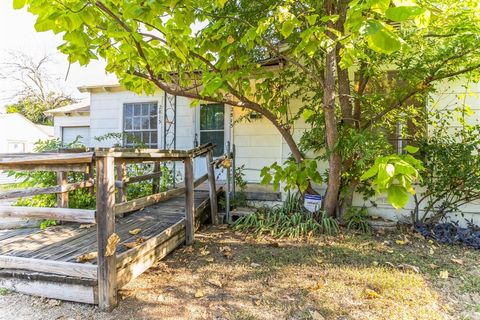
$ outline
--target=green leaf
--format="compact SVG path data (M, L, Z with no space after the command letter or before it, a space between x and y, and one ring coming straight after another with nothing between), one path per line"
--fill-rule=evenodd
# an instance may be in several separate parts
M26 3L26 0L13 0L13 8L16 9L20 9L24 7Z
M390 0L372 0L368 2L372 11L382 14L389 8L390 4Z
M407 190L403 187L398 185L393 185L388 188L387 195L387 199L388 201L394 208L399 209L403 207L407 204L409 198L409 194Z
M293 32L295 25L293 21L291 20L287 20L282 24L280 32L286 38Z
M414 147L414 146L409 145L405 147L404 146L404 150L409 153L412 154L416 154L414 153L418 152L419 148L418 147Z
M371 49L380 53L390 54L397 51L401 48L401 43L400 39L397 35L385 28L382 29L373 34L366 36L368 45Z
M378 166L376 165L374 165L367 171L362 175L360 179L363 181L368 179L374 176L378 173Z
M393 21L398 22L409 20L414 18L422 14L426 11L425 9L417 6L399 6L397 7L393 7L386 10L385 14L387 18Z
M303 113L303 117L305 121L308 121L314 114L315 116L315 112L313 110L309 109L304 109L302 115Z

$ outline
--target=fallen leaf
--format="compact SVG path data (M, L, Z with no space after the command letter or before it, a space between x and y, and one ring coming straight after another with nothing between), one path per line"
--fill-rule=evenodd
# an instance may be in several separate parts
M429 254L432 255L435 253L433 249L431 248L430 247Z
M197 290L195 294L195 298L201 298L205 296L205 294L202 290L198 289L200 290Z
M440 271L439 274L439 278L442 279L448 279L449 276L449 272L446 270L442 270L444 271Z
M396 244L401 245L405 245L408 243L406 241L402 240L396 240L396 242L395 240Z
M94 259L97 258L97 252L95 251L96 252L92 252L81 255L76 258L76 262L80 262L81 263L89 261Z
M135 242L127 242L129 243L124 243L123 246L128 249L131 249L137 246L138 244Z
M410 270L416 273L419 273L420 271L418 267L408 264L402 264L398 265L399 268L405 270Z
M323 288L325 284L318 282L316 284L309 287L307 289L312 292L317 291Z
M250 266L254 268L260 267L260 264L256 263L251 263Z
M232 258L233 257L233 253L232 249L228 246L223 246L225 247L220 247L219 250L224 256L225 257L228 259Z
M380 295L375 291L371 289L367 288L364 290L364 294L367 299L375 299L380 297Z
M435 269L439 268L439 266L435 264L431 263L430 265L429 263L429 267L433 269Z
M212 263L210 262L214 262L214 258L213 257L210 257L206 258L206 261Z
M206 281L208 282L208 283L216 287L221 288L223 287L223 285L221 281L216 279L210 279Z
M378 266L379 263L377 261L373 261L372 264L374 266Z
M309 312L312 319L313 320L325 320L325 319L319 312L314 310L315 311L311 311L311 309Z
M452 258L451 261L458 264L462 265L464 264L463 260L459 259Z
M116 247L120 240L120 237L115 233L113 233L108 239L106 247L105 256L106 257L112 256L116 251Z
M129 234L134 235L136 235L142 231L142 230L141 228L137 228L132 230L131 231L130 229Z
M81 229L87 229L92 227L93 226L95 225L93 224L82 224L78 227Z

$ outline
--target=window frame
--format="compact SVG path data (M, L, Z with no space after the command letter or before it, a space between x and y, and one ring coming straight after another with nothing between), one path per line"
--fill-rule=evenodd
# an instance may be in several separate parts
M123 138L122 141L123 147L130 148L135 146L133 145L127 144L127 134L133 134L138 133L142 134L141 142L145 144L147 148L155 149L159 149L159 129L160 125L159 120L160 112L160 104L156 99L151 101L146 101L124 102L122 105L122 121L121 125ZM149 120L149 128L151 124L150 122L152 117L150 110L151 106L153 106L157 109L155 115L156 119L155 124L156 128L141 129L142 125L142 119L147 116ZM149 104L149 111L148 115L142 115L142 111L140 111L140 116L135 116L134 114L135 105L141 105L140 110L144 104ZM134 129L134 118L136 117L140 118L140 129ZM126 122L127 118L132 118L132 129L126 129ZM133 106L131 116L126 116L126 109L129 105ZM149 133L149 143L145 143L143 140L143 133ZM157 134L156 140L151 140L151 136L152 132Z
M220 156L225 152L225 145L228 140L229 124L228 117L230 110L225 104L221 103L206 103L200 105L198 113L198 140L199 144L202 144L202 132L223 132L223 146L217 146L221 149L221 154L214 155L215 159ZM223 107L223 129L202 129L201 126L202 125L201 120L201 113L203 107L208 107L211 106L219 106Z

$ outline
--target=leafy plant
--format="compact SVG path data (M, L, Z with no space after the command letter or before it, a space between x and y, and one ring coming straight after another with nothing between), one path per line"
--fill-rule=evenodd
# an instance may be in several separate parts
M245 165L243 165L239 167L236 167L233 173L233 178L235 182L235 186L236 188L235 192L235 196L232 200L231 203L233 207L247 206L247 198L246 196L247 182L245 179L245 175L244 171L245 169Z
M305 160L299 163L291 159L286 161L281 166L275 161L270 167L265 167L261 170L262 184L267 184L272 183L274 190L278 190L282 181L285 185L283 190L287 191L299 189L303 193L309 186L309 182L312 181L318 183L322 183L322 178L317 169L317 164L316 160Z
M267 234L276 238L293 238L310 237L314 235L322 233L331 234L338 232L338 223L324 212L317 214L311 213L304 208L297 194L293 195L289 193L285 201L282 206L270 208L264 207L259 209L253 214L239 218L233 226L234 230L245 231L252 231L257 234Z
M346 213L343 218L347 224L347 229L353 229L358 230L364 233L370 234L372 230L371 226L368 222L368 212L366 207L358 208L351 207Z
M366 180L371 179L372 186L377 193L387 193L387 201L395 208L401 208L405 206L409 198L409 194L415 195L415 191L411 183L420 180L420 171L424 169L421 161L411 156L418 151L418 147L408 146L404 148L407 154L396 154L377 158L373 166L361 176L361 180Z

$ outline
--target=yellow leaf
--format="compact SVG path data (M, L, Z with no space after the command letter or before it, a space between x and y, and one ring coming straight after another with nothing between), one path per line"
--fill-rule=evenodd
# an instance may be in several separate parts
M380 295L375 291L368 288L367 288L364 290L364 294L367 299L375 299L380 297Z
M81 255L76 258L76 262L80 262L81 263L89 261L94 259L97 258L97 252L91 252L89 253L88 253Z
M214 262L214 258L212 257L210 257L205 260L208 262Z
M227 43L232 44L235 40L235 38L233 36L229 35L227 39Z
M448 271L446 270L442 270L444 271L440 271L439 276L440 279L448 279L449 275Z
M407 242L403 240L396 240L395 242L399 245L405 245Z
M113 233L108 239L105 253L105 257L108 257L113 255L116 251L116 247L120 240L120 237L115 233Z
M134 235L136 235L141 232L142 229L141 228L137 228L132 230L131 231L130 229L129 234Z
M195 298L201 298L205 296L204 292L203 291L199 289L200 290L197 290L195 294Z
M462 265L464 264L463 260L459 259L452 258L451 261L458 264Z
M313 320L325 320L325 318L317 311L310 311L310 315L312 319Z
M435 253L433 249L431 248L430 247L429 254L432 255Z
M439 266L435 264L431 263L430 265L429 263L429 267L433 269L435 269L439 268Z

